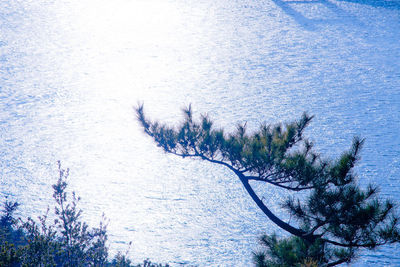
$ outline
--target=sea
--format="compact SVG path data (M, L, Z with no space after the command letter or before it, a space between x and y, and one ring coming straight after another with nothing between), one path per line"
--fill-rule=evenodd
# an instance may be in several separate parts
M142 103L149 118L173 125L177 124L183 119L182 108L192 105L195 119L205 113L213 120L216 128L234 131L238 123L246 124L250 133L263 124L285 123L299 119L304 111L315 116L305 135L315 143L315 148L325 159L335 159L350 147L354 135L366 139L356 171L360 186L365 187L370 183L380 187L380 196L400 203L400 2L396 0L158 0L14 0L0 2L0 201L17 201L21 204L17 216L33 218L54 210L51 185L58 179L58 160L63 168L69 168L68 187L70 198L73 191L81 197L82 218L92 227L96 227L104 214L108 223L110 253L125 252L137 264L148 258L154 262L168 263L172 266L253 266L253 253L264 248L258 243L261 235L274 233L285 236L255 205L235 175L226 168L198 160L180 158L163 152L142 130L136 118L135 107ZM400 266L400 245L386 245L375 250L362 250L352 266ZM272 187L255 185L264 202L285 221L293 220L281 206L286 194Z

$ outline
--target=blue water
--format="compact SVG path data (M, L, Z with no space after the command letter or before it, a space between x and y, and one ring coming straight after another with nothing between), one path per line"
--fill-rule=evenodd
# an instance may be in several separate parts
M0 10L0 200L6 197L22 202L21 216L41 214L52 204L50 185L57 179L57 160L71 169L70 188L82 197L81 206L88 221L95 227L103 211L110 220L109 229L112 251L125 250L132 241L129 254L137 263L146 257L175 266L181 264L205 266L246 266L251 264L251 252L258 249L257 239L260 235L278 230L257 208L248 196L235 176L226 170L203 162L177 158L165 154L144 135L135 119L133 108L137 102L144 102L150 116L172 123L179 120L181 107L191 103L197 113L208 113L216 122L217 126L233 129L237 122L246 122L251 129L263 122L287 121L298 118L304 110L316 116L306 133L317 145L317 149L328 157L336 157L350 145L354 134L367 138L359 168L360 184L365 185L370 182L381 186L381 195L400 202L400 6L399 1L345 0L293 1L285 0L246 1L136 0L36 1L2 1ZM376 251L365 251L353 266L400 266L400 249L398 245L384 247ZM286 216L278 207L283 193L267 187L262 195L282 217Z

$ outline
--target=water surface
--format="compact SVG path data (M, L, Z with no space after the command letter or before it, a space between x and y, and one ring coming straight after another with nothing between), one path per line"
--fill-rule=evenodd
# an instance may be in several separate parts
M180 108L191 102L197 113L207 113L216 120L217 126L233 129L237 122L246 122L251 129L263 122L287 121L298 118L304 110L317 116L306 134L317 143L318 150L332 158L350 146L354 134L367 139L359 169L360 184L372 182L380 186L382 195L400 201L400 6L397 1L347 0L294 1L285 0L243 1L118 0L68 1L37 0L0 3L0 196L18 200L23 204L21 214L25 216L43 213L52 203L50 186L57 179L56 160L71 169L70 187L81 196L86 219L95 226L103 211L110 220L109 229L112 250L125 249L132 240L130 254L136 263L146 257L173 265L226 266L245 266L251 264L251 252L258 249L257 238L264 233L271 233L277 229L255 206L234 175L222 168L201 162L177 158L165 154L144 135L135 119L133 108L138 101L143 102L150 116L173 123L179 120ZM374 252L366 251L354 266L400 266L399 246L387 246ZM282 198L281 193L267 187L263 196L280 215L278 200Z

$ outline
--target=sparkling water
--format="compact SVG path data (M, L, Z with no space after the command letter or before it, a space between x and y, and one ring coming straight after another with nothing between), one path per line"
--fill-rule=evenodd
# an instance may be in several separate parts
M53 206L51 186L57 179L57 160L70 169L69 187L82 197L81 205L85 218L92 226L96 226L103 211L109 219L109 232L112 252L128 249L131 240L129 255L136 263L147 257L155 261L178 265L219 266L247 266L252 264L252 252L260 249L257 239L264 233L279 231L257 208L234 175L226 169L199 161L179 158L164 153L141 130L135 118L134 106L143 102L150 117L176 124L181 118L181 108L191 103L197 114L208 113L218 126L232 131L238 122L246 122L251 130L263 122L284 122L299 118L304 110L316 116L306 133L324 156L333 158L349 147L355 134L367 139L358 168L360 184L373 183L381 187L381 195L400 202L400 6L399 1L347 0L292 1L288 0L199 0L88 0L82 1L52 0L2 1L0 7L0 200L7 198L21 202L20 216L37 216ZM376 251L363 251L354 266L400 266L399 245L382 247ZM267 186L261 193L265 202L282 218L286 218L279 205L283 193Z

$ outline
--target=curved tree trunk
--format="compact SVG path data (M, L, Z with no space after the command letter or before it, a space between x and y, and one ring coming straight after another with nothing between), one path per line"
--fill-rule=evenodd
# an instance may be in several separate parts
M308 234L304 231L300 229L294 227L285 222L280 219L274 214L267 207L258 196L253 189L249 183L249 180L243 175L239 173L236 173L250 196L253 200L268 218L281 228L286 231L294 235L302 238L310 242L314 242L315 240L315 236L311 235L306 235Z

